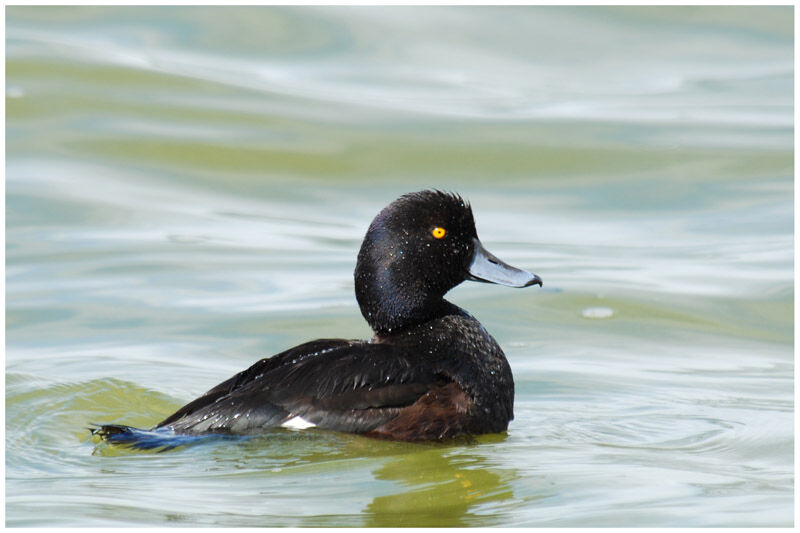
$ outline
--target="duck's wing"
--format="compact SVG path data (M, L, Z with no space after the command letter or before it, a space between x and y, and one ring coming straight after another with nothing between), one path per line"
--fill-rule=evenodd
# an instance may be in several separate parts
M194 400L157 425L180 432L201 433L219 432L248 433L282 425L313 425L338 431L363 432L372 430L395 418L402 409L414 403L433 387L441 384L442 377L437 375L433 365L416 351L408 352L396 346L335 339L326 339L309 342L258 362Z
M351 341L340 339L320 339L302 344L271 357L260 360L247 369L236 374L227 380L219 384L186 405L156 425L154 429L170 425L179 420L185 418L214 404L222 398L235 393L245 388L254 381L262 378L264 374L282 366L295 364L299 361L318 356L320 352L327 353L331 350L336 350L350 345Z

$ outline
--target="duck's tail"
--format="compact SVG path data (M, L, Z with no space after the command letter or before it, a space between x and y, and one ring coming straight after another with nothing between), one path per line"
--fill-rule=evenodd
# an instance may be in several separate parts
M135 449L166 451L180 446L193 444L212 439L230 438L230 435L210 434L181 434L165 428L146 430L123 425L111 424L105 424L89 428L92 434L100 437L109 443L125 445Z

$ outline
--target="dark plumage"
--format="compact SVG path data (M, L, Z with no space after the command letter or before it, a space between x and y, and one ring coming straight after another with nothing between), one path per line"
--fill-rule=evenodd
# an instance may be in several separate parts
M362 314L376 334L370 341L330 339L314 340L260 361L192 401L148 431L116 425L104 425L93 431L109 440L128 443L145 442L147 435L255 434L280 425L312 424L320 428L393 439L426 440L504 431L513 417L514 384L511 370L500 346L475 318L442 297L465 279L523 287L542 283L538 276L510 267L486 251L477 238L471 207L458 196L438 191L423 191L404 195L381 211L374 219L365 236L355 270L356 295Z

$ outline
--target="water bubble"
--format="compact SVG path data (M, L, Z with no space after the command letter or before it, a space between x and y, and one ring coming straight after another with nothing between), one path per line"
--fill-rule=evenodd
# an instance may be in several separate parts
M613 317L614 313L613 309L606 307L588 307L583 309L581 313L582 317L590 319L607 319Z

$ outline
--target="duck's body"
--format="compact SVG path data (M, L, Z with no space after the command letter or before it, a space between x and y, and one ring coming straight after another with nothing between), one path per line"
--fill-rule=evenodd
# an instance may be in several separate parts
M443 298L445 292L465 279L496 282L519 287L542 283L537 276L506 265L484 250L476 236L471 210L459 197L436 191L425 191L403 196L383 210L373 221L362 245L355 274L357 299L363 314L377 335L370 341L330 339L314 340L260 361L217 386L172 414L153 429L183 434L254 434L276 427L312 427L400 440L427 440L505 431L513 415L514 384L511 369L500 346L475 318ZM127 426L105 425L95 431L112 441L132 431Z
M453 312L374 342L328 339L311 341L259 362L216 387L178 411L157 426L184 433L251 433L278 426L299 427L312 424L318 428L398 439L439 439L459 435L504 431L513 416L513 380L510 368L498 344L475 319L453 306Z

